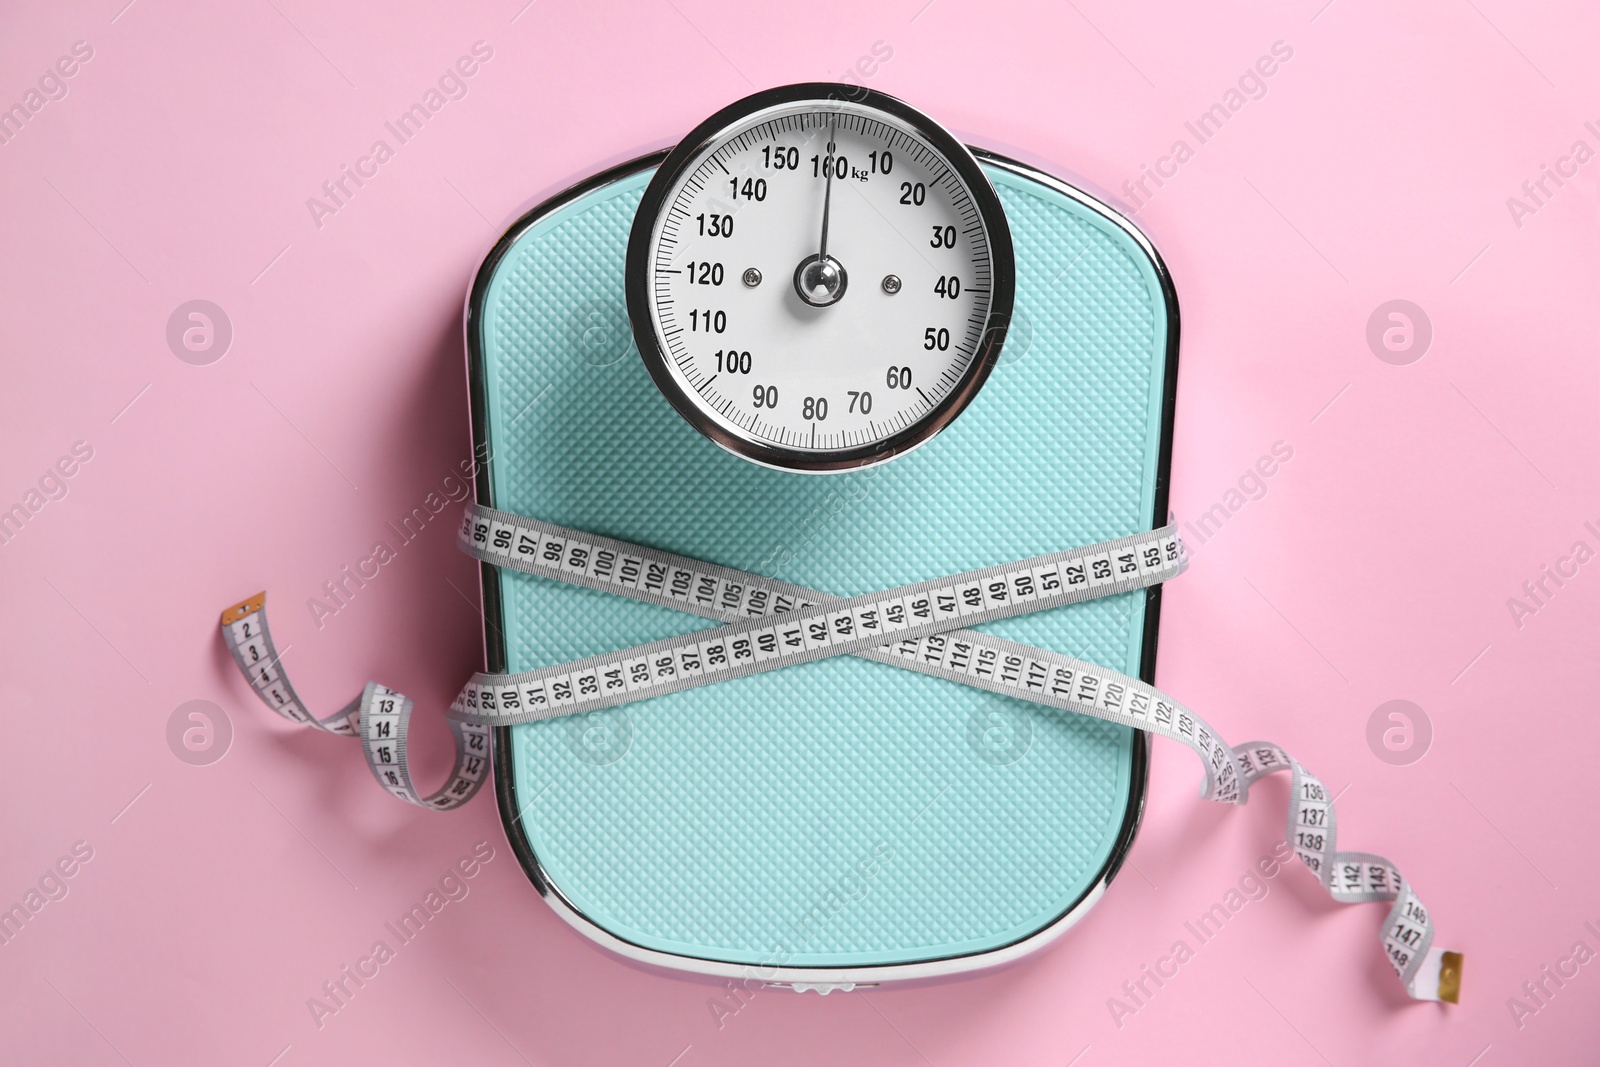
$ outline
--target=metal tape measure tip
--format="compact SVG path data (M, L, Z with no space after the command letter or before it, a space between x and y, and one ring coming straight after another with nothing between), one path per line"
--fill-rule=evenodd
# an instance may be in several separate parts
M266 593L262 591L224 610L221 616L220 622L222 626L227 627L249 615L260 611L264 608Z

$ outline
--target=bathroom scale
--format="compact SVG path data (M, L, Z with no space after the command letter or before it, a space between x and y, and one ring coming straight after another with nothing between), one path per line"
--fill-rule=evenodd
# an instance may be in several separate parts
M898 159L863 126L766 146L770 186L726 176L680 179L675 203L651 182L670 157L655 153L596 175L529 210L498 240L471 285L465 320L479 504L846 596L1146 531L1166 523L1179 318L1173 285L1154 247L1124 216L1059 177L979 148L961 182L990 198L993 263L951 251L979 244L957 197L905 248L887 238L854 255L821 249L790 272L726 256L629 294L628 260L642 206L712 250L724 218L737 244L785 188L783 169L828 179L838 249L849 249L848 220L937 208L939 168L907 142ZM1140 822L1149 753L1145 732L858 658L839 656L582 714L494 728L493 772L503 827L530 882L565 921L605 948L643 963L820 991L984 968L1016 958L1069 929L1113 883ZM519 672L700 630L703 618L485 563L482 574L488 671ZM715 336L720 305L741 308L777 287L786 295L778 315L827 314L827 301L953 324L915 330L920 356L887 359L870 329L860 334L861 388L809 397L804 352L778 373L769 352L786 319L742 335ZM1153 680L1161 593L1157 586L988 623L978 629ZM705 330L701 370L674 370L670 340L642 352L629 299L674 309L684 331ZM1009 241L1009 310L997 308L1000 243ZM837 435L830 448L806 451L806 427ZM961 299L977 300L966 336ZM895 419L923 428L896 438Z
M487 672L474 673L445 714L457 751L445 784L426 794L412 776L405 742L415 702L376 680L330 717L314 716L284 674L260 592L222 612L221 636L256 696L288 720L359 740L374 780L395 797L437 812L464 806L492 776L505 832L532 885L569 924L610 951L646 964L819 993L996 966L1059 937L1107 892L1139 826L1151 735L1187 746L1202 762L1202 798L1243 805L1254 781L1289 775L1284 847L1339 904L1388 903L1378 941L1409 997L1458 1003L1464 956L1434 943L1434 919L1396 865L1377 853L1340 850L1333 792L1282 747L1264 739L1231 746L1200 716L1152 686L1162 584L1183 572L1182 542L1165 518L1179 328L1173 287L1151 243L1105 203L1051 174L963 143L906 102L855 86L813 82L758 92L710 116L672 149L600 173L528 211L499 239L477 273L464 310L477 496L462 516L457 545L482 563Z

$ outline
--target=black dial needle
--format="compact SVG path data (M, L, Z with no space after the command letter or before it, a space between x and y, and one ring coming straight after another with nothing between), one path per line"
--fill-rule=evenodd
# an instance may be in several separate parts
M831 189L836 170L835 143L837 116L833 115L829 119L827 143L822 158L825 175L825 190L818 253L801 261L795 272L795 289L802 301L813 307L826 307L838 302L844 294L848 277L843 265L828 255L828 240L831 211Z
M818 258L819 264L827 265L827 247L831 202L831 186L834 174L834 165L833 154L836 149L835 138L836 118L830 118L829 134L824 157L826 172L824 209L822 216Z

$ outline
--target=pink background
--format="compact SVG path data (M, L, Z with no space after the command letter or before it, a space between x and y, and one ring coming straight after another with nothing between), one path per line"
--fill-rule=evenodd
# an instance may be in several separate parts
M0 508L18 501L80 439L94 456L0 553L0 777L6 782L0 904L16 902L79 840L95 855L0 954L0 1060L86 1063L1027 1064L1229 1063L1254 1045L1276 1063L1591 1063L1600 1033L1600 963L1590 963L1519 1027L1506 1002L1600 923L1592 796L1600 563L1589 563L1519 628L1506 601L1600 523L1596 454L1597 160L1517 221L1505 203L1600 121L1595 15L1570 1L1533 10L1506 0L1177 5L1135 1L743 4L663 0L627 5L511 0L424 5L99 0L10 7L0 18L0 105L10 106L80 39L94 55L0 152ZM1174 272L1185 316L1172 509L1193 521L1279 440L1295 455L1205 544L1166 598L1159 681L1234 740L1277 739L1339 791L1341 844L1395 857L1468 962L1461 1007L1407 1003L1377 950L1381 907L1333 907L1302 869L1285 871L1135 1015L1116 1023L1106 1005L1282 837L1282 784L1239 811L1197 803L1194 761L1158 744L1145 823L1128 869L1084 925L1024 963L984 976L824 999L765 992L719 1030L707 1006L719 983L641 970L592 947L539 902L508 851L489 795L448 817L402 806L373 785L355 744L286 725L254 701L227 663L214 623L220 608L266 587L294 681L325 715L372 676L419 698L423 780L443 775L448 736L437 714L480 657L474 569L439 522L320 630L301 606L468 455L459 314L469 273L516 208L602 167L661 145L753 88L838 76L881 42L893 55L862 80L925 108L964 136L1113 192L1157 159L1278 40L1294 55L1137 214ZM307 1002L480 840L496 854L456 902L319 1030ZM432 122L319 229L305 205L479 39L494 55ZM219 363L192 367L168 351L164 325L178 304L200 297L226 309L235 337ZM1432 750L1407 767L1380 762L1365 739L1368 716L1389 699L1414 700L1433 723ZM1396 297L1417 302L1433 323L1432 347L1407 367L1379 361L1364 339L1373 309ZM167 718L192 698L221 704L235 734L221 762L191 767L168 750Z

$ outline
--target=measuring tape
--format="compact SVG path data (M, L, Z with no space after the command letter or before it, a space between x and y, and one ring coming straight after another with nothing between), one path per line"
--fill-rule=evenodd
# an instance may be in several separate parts
M424 798L411 779L406 743L413 702L404 695L369 681L360 696L327 718L317 719L309 712L282 671L280 655L272 641L265 611L265 593L260 593L223 611L221 622L224 640L242 672L262 701L288 719L333 734L360 737L369 767L382 786L399 798L434 810L450 810L468 801L486 779L490 745L488 725L448 719L455 741L455 762L443 788Z
M1103 667L969 629L983 623L1155 585L1181 573L1186 561L1173 527L849 598L472 504L458 531L461 548L483 562L687 612L724 623L718 627L518 674L474 674L452 704L447 718L456 744L455 761L443 787L424 797L411 779L405 744L413 701L371 681L358 698L325 720L312 716L285 676L267 624L264 592L229 608L221 616L224 640L258 697L285 717L331 733L360 737L372 773L394 796L428 808L447 811L468 801L487 778L491 728L574 715L836 655L854 655L993 692L1155 733L1184 744L1200 757L1205 773L1202 796L1220 803L1245 804L1251 783L1276 772L1292 774L1287 836L1297 856L1338 903L1393 902L1381 938L1386 957L1412 998L1458 1002L1463 956L1434 946L1433 920L1393 863L1376 854L1336 851L1337 821L1331 795L1323 783L1273 742L1229 746L1198 716L1151 685Z

